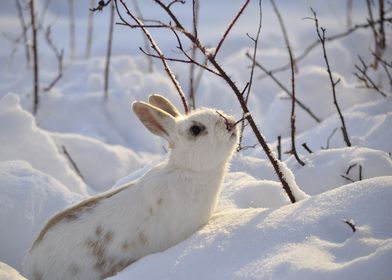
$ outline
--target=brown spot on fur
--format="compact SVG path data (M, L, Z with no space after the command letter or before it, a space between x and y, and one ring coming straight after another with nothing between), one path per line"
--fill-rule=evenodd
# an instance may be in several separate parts
M157 204L159 207L162 203L162 198L159 198L157 202Z
M146 233L140 232L139 231L138 237L138 241L143 245L145 245L147 242L147 238L145 234Z
M102 195L92 197L85 200L71 207L60 212L51 218L46 224L34 242L30 250L33 250L44 238L47 232L48 232L62 221L66 221L69 222L77 219L84 213L88 211L93 209L99 202L103 200L111 197L117 194L133 185L131 184L117 189Z
M80 268L79 266L75 264L71 264L69 267L70 274L73 276L75 276L80 272Z
M123 269L135 260L126 259L118 260L117 258L110 256L107 252L107 248L108 244L112 242L114 234L112 231L103 232L105 230L100 226L98 226L95 231L95 235L94 238L91 238L86 241L86 246L91 255L95 258L95 262L93 268L96 271L100 274L100 278L103 279L114 275L118 272ZM124 242L122 248L129 245L125 242Z
M101 275L102 279L105 278L110 277L114 275L122 270L134 262L135 261L131 259L129 260L123 260L116 262L112 262L108 267Z
M42 273L37 271L36 269L33 274L33 279L31 280L41 280L43 279L43 275Z

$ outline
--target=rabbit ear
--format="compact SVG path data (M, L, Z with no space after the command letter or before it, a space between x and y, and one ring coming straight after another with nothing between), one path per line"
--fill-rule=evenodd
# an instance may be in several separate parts
M175 118L181 115L181 114L175 106L167 99L161 95L158 94L154 94L149 96L149 103L154 106L157 107L173 116Z
M132 109L137 116L147 129L154 134L164 138L169 141L171 137L171 135L174 130L175 126L175 121L174 117L162 110L158 108L144 102L135 101L132 105Z

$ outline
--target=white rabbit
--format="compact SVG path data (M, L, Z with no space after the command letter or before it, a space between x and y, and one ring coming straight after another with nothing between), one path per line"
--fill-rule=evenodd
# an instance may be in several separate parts
M131 107L143 124L153 133L167 140L170 148L170 153L167 161L156 166L138 180L115 190L88 199L59 213L50 219L37 238L26 256L24 266L26 275L30 280L83 279L101 279L111 276L142 257L152 253L164 250L187 238L207 222L216 206L224 175L238 139L238 132L232 117L222 115L215 110L206 108L196 110L185 116L181 115L171 103L160 95L151 95L148 104L143 102L134 102Z

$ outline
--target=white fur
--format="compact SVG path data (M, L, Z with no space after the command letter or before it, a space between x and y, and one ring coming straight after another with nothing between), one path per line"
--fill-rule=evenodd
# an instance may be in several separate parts
M228 127L227 122L234 123L234 119L228 116L226 120L213 109L199 109L186 116L180 115L175 107L161 96L155 95L150 98L150 104L139 102L133 103L133 110L150 131L167 139L171 148L168 160L154 168L138 180L118 190L93 198L94 203L76 206L75 210L65 210L52 218L34 244L25 258L25 274L30 280L83 279L102 279L114 274L131 263L148 254L164 250L187 238L207 222L215 208L228 162L233 152L237 139L237 129ZM189 127L195 124L201 124L207 128L196 137L190 135Z

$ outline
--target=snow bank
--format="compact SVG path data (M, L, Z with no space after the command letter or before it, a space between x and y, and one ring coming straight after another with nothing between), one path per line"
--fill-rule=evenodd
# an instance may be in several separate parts
M27 279L20 275L20 273L13 268L6 264L2 262L0 262L0 280L27 280Z
M323 150L307 155L301 158L307 163L302 168L292 156L286 162L295 175L297 182L305 192L312 195L321 193L339 187L352 181L358 181L362 178L365 179L383 176L392 176L392 159L387 153L377 150L358 147L344 148Z
M104 191L111 187L117 180L142 167L147 162L147 157L142 157L131 150L121 146L114 146L103 143L95 139L77 134L71 134L51 133L51 135L58 146L60 151L65 146L68 153L72 158L78 168L86 183L94 190L100 192Z
M354 183L275 210L255 209L225 211L217 214L206 226L187 240L161 253L151 255L142 259L111 279L228 279L315 279L322 275L323 279L383 279L392 274L392 268L389 264L392 253L392 215L390 204L392 197L392 177L380 177ZM356 229L356 233L343 220L353 219Z
M30 163L34 168L42 171L52 176L73 191L82 194L87 194L87 187L83 182L68 165L65 158L59 152L50 136L44 131L37 127L33 116L29 113L21 108L18 95L10 94L0 99L0 161L13 160L24 160Z
M4 161L0 163L0 222L1 226L0 235L0 260L4 261L20 271L24 254L31 245L33 240L49 217L58 211L73 203L83 198L81 195L72 192L58 181L52 177L34 168L27 161Z

